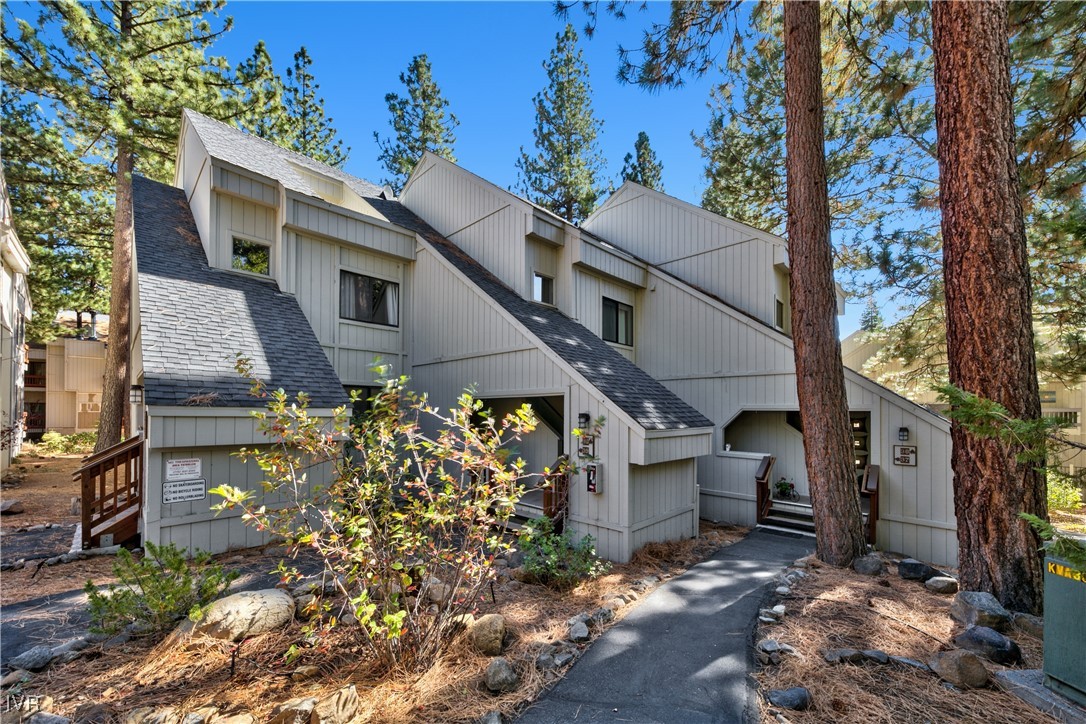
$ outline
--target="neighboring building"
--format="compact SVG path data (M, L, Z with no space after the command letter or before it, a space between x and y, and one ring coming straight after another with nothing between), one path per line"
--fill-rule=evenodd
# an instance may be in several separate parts
M26 364L25 330L32 313L27 282L30 260L14 229L9 196L2 169L0 169L0 263L0 364L0 436L0 475L18 453L25 435L24 418L24 375Z
M1086 384L1082 381L1072 385L1050 381L1040 383L1040 393L1043 416L1055 419L1065 425L1061 434L1073 442L1086 445L1086 429L1083 422L1083 414L1086 409ZM845 366L877 380L890 376L897 377L908 371L908 367L899 360L892 360L876 365L872 359L883 345L861 329L842 340L842 351ZM937 393L925 383L909 383L903 392L910 399L937 412L945 409L946 405L939 402ZM1078 450L1069 449L1061 452L1061 466L1067 473L1081 473L1086 467L1086 454Z
M27 435L37 439L46 431L55 431L66 435L96 431L100 414L104 379L106 343L97 339L59 338L48 343L31 345L25 381L26 429Z
M608 419L596 444L595 492L584 472L571 482L569 526L596 539L600 555L623 562L643 543L693 536L700 517L750 524L760 520L754 474L767 455L777 457L778 472L806 491L789 325L788 262L782 240L628 182L579 228L444 160L427 153L396 200L388 191L186 110L182 123L175 188L142 179L134 181L137 283L134 287L133 382L143 389L144 404L132 417L149 438L141 526L146 540L218 551L259 543L263 538L236 516L213 515L203 490L227 482L259 490L260 471L230 455L239 447L258 443L247 385L232 369L235 352L247 356L268 385L312 393L314 409L326 411L346 400L346 389L373 385L369 367L377 355L446 408L468 384L497 411L530 401L544 423L517 448L532 470L542 470L561 454L578 455L570 430L586 416ZM858 476L881 466L878 545L948 565L956 558L947 422L851 371L847 380L857 444ZM913 466L897 466L892 460L900 429L910 434Z

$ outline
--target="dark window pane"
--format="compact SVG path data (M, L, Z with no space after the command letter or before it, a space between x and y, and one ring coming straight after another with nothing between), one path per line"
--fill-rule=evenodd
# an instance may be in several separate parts
M363 322L393 326L398 326L398 284L341 270L340 287L340 317Z
M604 341L618 342L618 329L617 302L607 298L603 298L602 333Z
M237 238L233 238L232 267L235 269L267 276L270 272L270 246Z
M552 278L536 273L533 279L533 300L547 304L554 304L554 281Z

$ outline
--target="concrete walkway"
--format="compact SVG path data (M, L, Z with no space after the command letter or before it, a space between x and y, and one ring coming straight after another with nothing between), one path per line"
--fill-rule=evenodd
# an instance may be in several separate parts
M753 668L751 644L755 618L766 593L765 585L789 563L813 551L814 539L758 529L742 541L724 549L682 575L667 581L642 601L636 609L597 640L555 688L545 694L517 720L521 724L563 724L571 722L722 723L757 721L757 696L748 677Z

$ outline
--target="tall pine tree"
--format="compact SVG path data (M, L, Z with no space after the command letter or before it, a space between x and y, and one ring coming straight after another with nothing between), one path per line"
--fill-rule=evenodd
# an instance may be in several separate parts
M445 111L449 105L433 78L431 65L426 54L413 57L406 71L398 76L406 91L406 96L388 93L384 98L391 116L389 122L394 132L394 138L382 141L376 131L373 135L381 150L378 159L388 175L383 181L397 194L401 191L415 165L427 150L450 161L456 161L453 151L455 141L454 130L459 124L456 116Z
M605 164L596 141L602 123L593 116L587 66L578 45L578 37L572 25L568 24L556 37L556 46L543 65L550 83L532 99L536 110L535 147L531 154L522 149L516 164L519 174L517 189L533 202L572 222L584 219L594 210L601 192L600 180Z
M332 124L334 119L325 115L325 100L317 94L320 87L311 71L313 61L304 45L295 53L293 66L287 70L284 102L286 113L286 139L290 142L276 141L282 145L303 155L332 166L341 167L349 157L350 147L345 147Z
M43 6L34 20L18 19L4 24L4 81L29 99L44 100L62 131L66 147L81 149L83 160L96 166L93 193L113 198L114 206L111 246L110 331L97 450L119 441L128 411L131 269L133 232L131 176L135 171L164 181L171 178L182 107L192 107L224 118L237 111L225 94L234 87L225 60L206 57L206 48L231 26L228 20L214 28L209 20L223 5L222 1L137 3L125 0L100 3L53 3Z
M634 152L626 155L620 177L620 182L629 180L651 189L663 192L662 173L662 166L650 145L648 134L641 130L635 143Z
M264 42L259 40L251 56L237 66L236 71L240 111L234 122L240 128L256 136L288 147L292 137L289 120L284 107L286 88L280 75L275 71L272 59Z

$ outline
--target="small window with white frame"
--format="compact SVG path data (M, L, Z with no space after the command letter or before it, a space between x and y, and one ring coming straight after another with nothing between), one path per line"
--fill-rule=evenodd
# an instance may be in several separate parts
M399 284L394 282L367 276L341 269L340 280L340 315L342 319L394 327L399 327Z
M270 276L271 250L271 245L235 236L232 240L232 256L231 267L235 270L266 276Z
M532 297L534 301L549 305L554 305L554 279L536 271L533 276L533 282Z
M774 322L777 329L784 331L785 327L785 303L779 298L775 298L775 313Z

